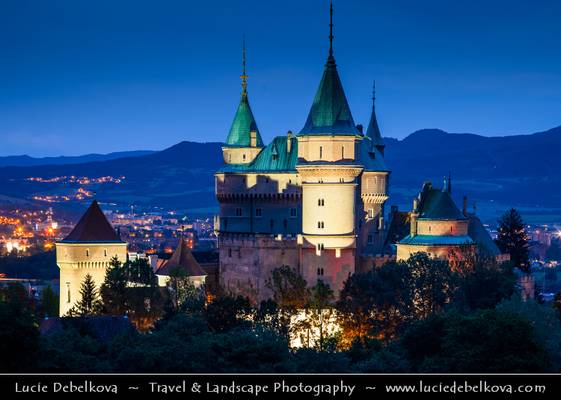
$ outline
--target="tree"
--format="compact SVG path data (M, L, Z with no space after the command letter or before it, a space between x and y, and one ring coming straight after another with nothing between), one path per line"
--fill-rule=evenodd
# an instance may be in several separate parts
M35 317L32 300L30 299L26 290L21 284L11 284L6 287L0 288L0 325L3 329L0 329L0 372L28 372L33 370L36 362L36 356L39 349L39 339L38 322Z
M278 305L284 309L300 309L305 307L309 300L310 296L310 292L307 287L307 283L297 271L288 266L285 265L273 270L271 274L271 278L266 282L266 286L273 292L273 298Z
M307 348L312 346L321 351L325 350L329 338L328 333L329 326L335 315L335 311L333 305L334 293L329 286L319 279L316 285L310 290L310 299L305 309L305 314L295 330L300 332L300 340Z
M196 288L194 284L187 275L185 269L178 267L174 267L170 272L170 277L166 285L167 286L173 310L176 312L185 305L191 307L200 308L204 303L204 290Z
M252 310L249 298L240 296L235 297L227 296L220 296L206 306L206 317L209 329L216 332L226 332L235 328L251 326L250 325Z
M528 238L526 234L523 221L520 215L516 209L510 209L499 219L498 236L496 240L496 244L502 252L510 254L510 259L514 266L518 268L525 273L529 273L530 269L528 243Z
M493 259L477 258L459 279L459 289L455 301L455 305L466 311L472 311L485 308L493 308L501 301L505 299L509 299L514 293L516 289L516 276L513 271L512 264L508 262L499 264Z
M88 316L99 315L102 310L102 304L99 298L98 291L91 275L87 273L81 285L80 292L80 299L68 312L68 316Z
M458 275L451 271L450 267L447 261L435 258L431 258L425 253L418 253L412 255L406 262L409 268L410 283L413 297L413 312L415 317L420 318L425 318L434 313L442 311L445 306L451 302L458 286Z
M551 368L551 362L544 348L536 338L532 325L527 319L510 312L495 310L481 310L467 316L456 313L434 314L423 320L413 322L405 331L400 342L404 349L413 371L420 372L445 372L449 373L488 372L545 372Z
M149 330L164 313L165 298L157 283L157 278L146 259L139 259L122 264L117 258L112 258L103 283L100 290L104 312L113 315L128 315L135 326L142 331Z
M112 315L123 315L128 311L127 300L127 285L128 283L126 271L117 257L113 257L110 261L108 270L107 268L105 279L100 288L100 293L105 313Z
M359 273L351 275L345 283L336 306L338 311L338 321L343 331L341 344L345 348L349 348L356 339L364 343L370 339L390 339L394 337L400 324L406 320L412 311L413 290L412 292L410 269L406 263L400 262L398 263L388 263L367 273Z
M48 317L57 317L59 313L59 296L55 293L49 284L46 288L44 288L41 294L41 305L42 315Z
M300 311L305 309L310 299L310 291L307 286L307 283L301 275L295 270L285 265L273 270L271 274L271 278L266 282L266 287L272 291L273 295L273 299L278 306L279 318L280 325L282 326L281 330L286 334L286 339L289 340L292 327L292 318ZM295 330L301 327L294 326Z

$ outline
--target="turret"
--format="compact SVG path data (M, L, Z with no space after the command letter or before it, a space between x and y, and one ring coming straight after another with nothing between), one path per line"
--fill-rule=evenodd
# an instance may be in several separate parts
M224 146L222 148L223 152L224 162L228 164L246 164L251 162L259 153L263 147L263 142L249 103L247 89L246 59L245 52L245 39L243 45L243 68L241 77L242 83L242 90L240 102Z
M369 124L367 129L366 136L370 138L372 147L376 149L383 157L384 155L385 147L378 124L375 109L375 82L373 86L372 107L371 116Z

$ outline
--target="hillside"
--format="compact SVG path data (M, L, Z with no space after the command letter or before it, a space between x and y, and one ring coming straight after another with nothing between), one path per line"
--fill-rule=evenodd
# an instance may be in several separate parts
M423 182L430 179L439 186L445 174L452 173L454 192L459 202L462 194L468 194L477 204L482 213L492 215L509 206L528 208L528 212L561 214L561 163L557 163L557 155L561 146L561 126L547 131L528 135L489 137L472 134L453 134L435 129L418 130L402 140L386 138L386 161L392 170L390 203L407 207ZM149 205L211 212L215 207L213 174L222 163L220 143L182 142L165 150L144 155L73 164L0 168L0 195L17 198L30 199L34 194L47 195L79 187L68 183L47 183L24 180L29 177L49 178L70 175L94 177L105 176L126 176L120 184L91 185L91 189L101 201L110 201L125 204Z

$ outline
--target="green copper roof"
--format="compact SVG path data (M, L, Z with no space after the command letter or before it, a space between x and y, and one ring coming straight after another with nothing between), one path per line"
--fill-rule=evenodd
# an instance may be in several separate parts
M289 139L285 136L278 136L273 139L273 141L262 150L253 161L247 164L229 164L220 169L218 173L255 173L266 172L271 173L292 172L296 172L295 168L298 158L298 143L295 137L290 138L291 142L291 150L287 152L287 143Z
M419 205L419 218L422 219L451 220L462 220L467 219L457 207L453 200L449 191L437 189L431 187L429 188L424 188L421 197L421 202Z
M257 135L256 143L257 147L263 147L263 142L249 103L247 93L243 93L237 110L225 144L226 146L239 147L250 147L250 131L255 130Z
M330 55L325 66L324 72L317 91L305 125L298 135L312 135L329 134L352 135L360 135L356 127L338 74L334 57Z
M414 236L408 235L399 242L399 244L426 245L470 245L474 243L471 237L466 235L456 236L448 235L444 236L428 235L416 235Z

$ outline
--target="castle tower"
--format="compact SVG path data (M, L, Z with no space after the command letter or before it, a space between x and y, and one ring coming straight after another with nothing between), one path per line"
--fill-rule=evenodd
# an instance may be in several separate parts
M386 233L384 215L384 205L388 198L389 172L384 164L384 153L385 147L378 124L375 107L375 86L373 86L372 105L371 115L366 134L364 148L368 149L368 155L363 158L364 164L364 171L361 176L361 198L360 209L357 215L357 223L360 230L358 248L363 260L363 269L369 269L372 265L372 258L381 254Z
M242 65L243 65L241 78L242 82L242 90L240 102L224 146L222 147L224 160L225 164L247 164L254 160L263 147L263 142L249 103L247 91L246 57L245 44L245 39L243 45Z
M56 258L60 271L60 301L59 316L65 315L80 298L80 287L86 275L90 273L98 289L104 280L106 271L112 258L116 257L124 263L127 257L127 244L121 240L101 210L95 199L74 228L66 238L56 244Z
M330 44L329 53L322 77L306 122L304 126L297 136L298 142L298 163L296 167L301 179L302 189L302 197L301 274L311 286L319 279L330 285L333 290L339 291L349 274L355 272L356 226L356 217L357 179L363 169L360 159L360 148L363 137L356 127L339 76L333 54L333 8L331 4L330 11Z
M397 243L397 260L406 260L413 254L419 252L425 252L433 257L449 259L453 256L460 257L465 250L474 250L475 242L469 231L470 219L466 212L461 212L453 201L451 194L451 180L445 178L443 188L441 189L434 188L430 182L425 183L419 195L414 199L412 211L410 215L410 234ZM479 241L486 236L472 231L472 235L479 234Z

